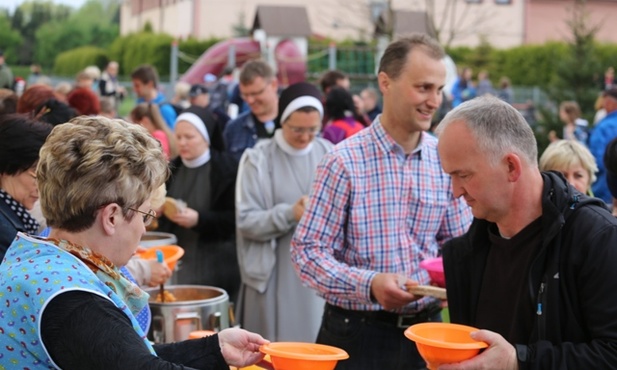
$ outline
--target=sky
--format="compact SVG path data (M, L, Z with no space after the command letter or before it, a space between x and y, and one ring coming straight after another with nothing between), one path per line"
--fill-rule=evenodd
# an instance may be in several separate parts
M26 1L27 0L0 0L0 8L8 8L11 14L17 6ZM58 4L62 4L74 7L74 8L78 8L85 3L86 0L50 0L54 3Z

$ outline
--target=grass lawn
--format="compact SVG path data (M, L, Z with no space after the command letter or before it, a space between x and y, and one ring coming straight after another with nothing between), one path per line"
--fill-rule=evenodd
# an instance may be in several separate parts
M25 80L27 80L29 75L30 75L30 66L17 66L9 65L14 77L21 77Z
M444 322L449 323L450 321L449 313L449 309L447 307L443 309L441 313L443 323Z
M128 116L128 115L133 108L134 108L136 104L136 100L132 97L131 97L129 93L129 96L125 97L118 108L118 116L122 118Z

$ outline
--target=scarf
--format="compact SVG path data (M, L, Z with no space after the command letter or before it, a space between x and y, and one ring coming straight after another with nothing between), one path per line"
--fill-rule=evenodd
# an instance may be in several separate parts
M104 256L92 251L87 247L80 246L72 243L66 240L60 240L49 238L47 240L62 249L78 258L108 287L122 299L133 314L136 317L148 303L149 295L142 290L135 284L125 277L115 265Z
M3 199L4 201L11 209L17 216L21 221L24 226L26 233L33 235L37 234L40 225L31 215L22 204L11 197L7 192L0 188L0 199Z

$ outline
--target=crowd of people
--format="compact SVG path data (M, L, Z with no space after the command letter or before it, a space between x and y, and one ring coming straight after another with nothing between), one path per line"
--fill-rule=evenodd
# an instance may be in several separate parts
M351 356L336 369L426 369L426 362L402 332L412 324L442 320L443 301L407 292L406 286L432 284L428 273L419 266L422 261L443 255L451 322L477 327L472 338L488 343L488 348L472 359L442 369L609 368L617 362L617 308L609 291L617 287L617 220L609 211L617 192L617 89L609 84L602 93L605 116L594 127L583 120L577 102L561 102L562 133L551 132L552 144L540 155L532 129L512 103L512 90L506 77L495 90L485 70L475 83L471 68L464 68L450 95L445 92L446 72L443 47L427 35L416 34L391 42L380 60L375 87L366 87L355 95L345 72L325 71L316 85L305 81L281 87L272 66L260 59L248 61L237 71L226 69L219 77L208 74L198 84L177 83L172 100L162 93L156 68L141 64L130 73L136 103L126 117L118 117L118 105L129 93L118 81L119 63L111 61L103 71L86 67L71 85L50 86L41 75L20 94L0 87L0 295L7 304L0 307L0 357L20 367L97 368L192 368L223 369L257 363L268 368L258 347L270 341L316 342L342 348ZM152 344L147 337L150 321L148 297L140 286L165 283L173 272L156 261L144 261L134 256L144 232L153 224L176 237L185 254L174 273L176 283L222 287L235 304L237 321L243 328L224 329L214 336L168 344ZM450 98L453 107L436 126L434 116ZM165 196L183 206L163 213Z

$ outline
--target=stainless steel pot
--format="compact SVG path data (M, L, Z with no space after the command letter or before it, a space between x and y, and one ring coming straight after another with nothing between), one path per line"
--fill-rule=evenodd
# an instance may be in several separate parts
M148 248L156 246L169 245L176 245L177 241L177 237L173 234L169 233L153 231L147 231L142 237L139 245Z
M152 314L152 321L148 335L149 339L156 343L169 343L188 339L191 332L198 330L208 330L219 331L230 326L230 315L229 297L225 290L216 287L195 285L171 285L164 288L178 299L174 302L156 302L156 296L159 291L158 288L145 289L150 295L149 303Z

